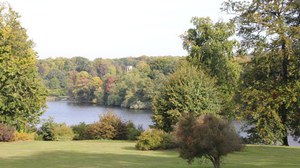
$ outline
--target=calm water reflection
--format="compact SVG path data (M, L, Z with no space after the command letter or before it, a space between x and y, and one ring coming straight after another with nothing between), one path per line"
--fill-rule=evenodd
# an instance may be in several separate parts
M89 104L76 104L71 102L61 101L57 101L53 102L47 102L48 107L46 111L41 118L45 119L50 116L54 117L54 121L60 123L64 122L68 125L74 125L80 123L80 122L91 123L98 121L100 116L110 110L119 116L125 121L132 121L136 125L142 125L144 129L148 128L152 123L151 118L152 114L150 110L132 110L121 108L109 108L101 106Z

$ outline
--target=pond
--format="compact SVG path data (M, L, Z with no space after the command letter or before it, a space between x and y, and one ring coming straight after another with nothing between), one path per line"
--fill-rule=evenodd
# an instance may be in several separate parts
M149 128L149 125L153 125L151 118L152 114L151 110L132 110L124 108L118 108L106 107L97 105L89 104L78 104L66 101L56 101L52 102L47 102L48 107L45 112L42 116L43 119L47 119L49 116L53 117L55 122L60 123L65 123L70 126L73 125L81 123L79 122L84 122L88 124L99 121L99 116L109 111L113 112L120 117L124 121L131 121L137 126L141 125L145 129ZM300 146L299 143L295 142L292 137L289 137L289 144L292 146ZM233 122L236 129L239 130L242 124L238 122ZM239 132L242 137L248 135L244 132Z
M91 104L78 104L70 102L64 101L55 101L51 102L47 102L47 107L46 112L42 115L41 119L46 119L51 116L53 117L55 122L60 123L65 123L70 126L73 125L81 123L79 122L84 122L87 124L93 123L99 120L99 116L109 111L113 112L120 117L124 121L131 121L137 126L141 124L145 130L152 124L151 115L152 117L152 112L149 110L133 110L122 108L117 108L107 107Z

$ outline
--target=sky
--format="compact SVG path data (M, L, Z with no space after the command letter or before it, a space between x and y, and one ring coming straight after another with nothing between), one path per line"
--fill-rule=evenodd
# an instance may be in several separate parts
M92 60L96 58L108 58L135 57L143 55L154 56L163 56L167 55L178 56L184 56L188 53L182 49L182 41L179 36L192 27L190 21L193 16L202 17L210 17L215 21L221 20L225 15L220 10L222 0L25 0L10 0L8 1L14 10L18 12L21 16L20 20L23 27L27 29L27 33L31 39L35 42L35 49L38 53L40 59L46 58L82 56Z

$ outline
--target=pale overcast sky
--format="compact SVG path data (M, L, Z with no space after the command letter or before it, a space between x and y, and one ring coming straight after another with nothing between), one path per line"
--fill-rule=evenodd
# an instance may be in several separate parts
M143 55L154 56L168 55L179 56L187 55L182 48L182 41L179 36L192 26L190 22L191 17L195 16L202 17L210 17L215 21L221 19L224 14L220 12L222 0L8 0L15 11L21 15L22 26L26 28L29 36L36 44L35 50L38 52L39 58L56 57L61 56L65 57L82 56L92 59L99 58L117 58L131 56L139 56Z

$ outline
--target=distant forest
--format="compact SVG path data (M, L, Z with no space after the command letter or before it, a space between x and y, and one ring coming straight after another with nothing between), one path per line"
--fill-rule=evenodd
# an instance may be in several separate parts
M49 96L57 98L67 96L71 101L92 103L104 105L124 107L134 109L150 109L153 96L159 91L170 74L171 74L175 71L180 59L185 59L185 57L173 56L162 56L158 57L143 56L139 57L133 57L114 59L106 59L98 58L92 61L84 57L62 58L64 57L43 59L38 61L38 65L39 73L49 91Z

